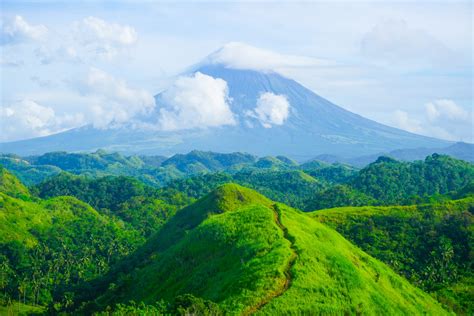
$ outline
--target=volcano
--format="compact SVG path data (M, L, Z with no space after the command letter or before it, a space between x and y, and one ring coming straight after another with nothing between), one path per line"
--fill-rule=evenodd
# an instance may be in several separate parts
M225 82L229 110L232 116L229 120L230 124L173 128L142 128L133 123L111 128L97 129L90 125L44 137L0 144L0 151L25 155L40 154L53 151L93 151L99 148L131 154L152 154L169 155L197 150L221 152L246 152L262 156L267 155L284 155L301 161L322 154L328 154L346 157L353 157L410 148L439 148L447 146L449 142L415 134L378 123L346 110L334 104L293 80L273 71L238 68L208 58L183 75L183 77L204 76ZM155 96L156 106L154 110L139 119L149 126L155 126L163 112L164 106L171 101L166 90ZM262 108L257 106L264 96L270 96ZM271 105L272 100L284 104Z

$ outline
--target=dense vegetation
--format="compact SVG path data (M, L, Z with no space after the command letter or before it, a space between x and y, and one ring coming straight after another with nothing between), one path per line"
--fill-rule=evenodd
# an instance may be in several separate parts
M340 208L318 211L313 215L324 223L337 229L340 233L373 256L390 265L394 270L403 275L414 284L430 292L434 292L440 300L458 312L469 314L474 313L474 305L470 297L473 292L472 284L474 279L473 271L474 213L474 197L464 199L416 206L405 206Z
M169 190L164 194L160 194L157 189L145 185L141 182L135 179L128 177L113 177L109 176L96 179L82 176L75 176L67 173L63 173L58 176L50 179L34 187L33 190L40 198L48 198L60 196L73 196L89 204L101 213L115 216L130 224L139 231L146 237L156 230L179 208L189 203L190 200L178 192L174 192Z
M280 204L276 204L253 191L236 185L224 185L190 206L181 210L144 246L147 257L138 261L138 265L124 267L125 276L82 310L88 312L131 300L154 304L158 298L171 302L178 295L191 294L213 302L228 313L302 313L306 312L343 314L369 311L383 314L428 312L434 314L445 313L435 300L392 272L388 267L364 253L344 239L340 235L300 212ZM98 297L93 292L90 297Z
M361 170L345 165L314 161L299 165L286 157L257 157L242 153L222 154L197 151L169 158L126 156L98 151L90 154L53 153L25 158L12 155L0 155L0 207L0 306L0 313L12 313L14 308L25 313L58 312L117 314L200 314L204 315L264 313L393 314L444 314L435 298L446 308L461 314L473 314L473 261L474 165L439 154L430 156L423 161L400 162L384 156ZM305 211L321 210L306 214L293 208ZM342 234L348 241L328 226Z
M461 189L474 179L474 165L470 163L454 159L450 157L435 154L427 157L424 161L416 161L411 163L405 162L400 162L387 157L380 157L376 162L361 170L351 184L356 189L380 201L385 204L404 204L416 197L422 198L436 194L444 194Z
M144 240L139 233L122 222L98 213L88 205L72 197L61 197L43 200L32 197L20 186L14 188L10 186L8 190L0 192L0 250L1 293L0 300L4 306L14 299L30 305L51 305L55 308L66 307L72 303L73 298L68 292L74 284L93 279L109 270L111 265L135 250ZM2 179L12 177L2 169ZM22 192L20 197L16 192Z

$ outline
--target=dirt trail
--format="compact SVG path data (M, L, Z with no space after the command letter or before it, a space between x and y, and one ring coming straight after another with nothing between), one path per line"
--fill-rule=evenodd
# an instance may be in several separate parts
M255 305L250 307L241 314L244 315L250 315L256 312L262 308L272 300L284 294L289 288L291 286L292 280L291 270L294 265L297 258L297 253L296 248L294 244L294 238L288 233L288 229L282 224L281 219L281 212L277 204L273 204L272 208L274 215L275 222L280 229L281 229L283 233L283 237L290 242L291 256L284 270L285 279L284 282L280 288L276 290L269 293L268 295Z

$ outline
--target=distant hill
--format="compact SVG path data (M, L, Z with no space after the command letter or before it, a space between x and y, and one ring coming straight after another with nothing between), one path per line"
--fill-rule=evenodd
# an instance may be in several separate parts
M16 175L24 183L29 185L36 184L64 171L71 173L97 177L110 175L119 176L131 176L139 179L147 184L155 186L161 186L172 180L198 174L222 171L234 173L247 168L272 170L283 170L296 169L298 164L285 156L270 157L270 156L259 158L250 154L237 152L224 154L225 153L206 152L194 150L186 154L177 154L170 157L154 156L127 156L116 152L112 153L102 150L91 153L48 152L42 155L22 157L12 154L0 154L0 164Z
M425 159L413 162L401 162L388 157L379 157L377 161L360 170L350 183L353 188L385 204L410 204L416 202L416 199L438 194L445 194L459 190L474 180L474 165L470 163L443 155L433 154Z
M459 142L447 147L441 148L423 148L401 149L369 155L360 156L358 157L346 158L334 155L327 155L325 154L316 156L313 161L332 163L344 163L359 167L363 167L377 160L378 157L383 156L388 156L399 160L406 161L422 160L427 156L434 154L434 153L448 155L452 157L474 163L474 144Z
M153 304L158 299L173 300L176 296L189 294L214 303L222 312L245 315L250 313L277 314L331 313L338 314L366 313L385 314L420 314L424 313L442 315L447 314L433 298L414 287L384 264L374 259L347 241L337 233L302 213L281 204L277 204L251 190L231 183L220 187L195 203L179 211L135 256L122 262L114 272L93 288L80 290L83 296L95 300L82 308L81 313L132 300ZM121 278L116 280L111 276L120 274ZM113 286L107 284L107 280L113 281Z

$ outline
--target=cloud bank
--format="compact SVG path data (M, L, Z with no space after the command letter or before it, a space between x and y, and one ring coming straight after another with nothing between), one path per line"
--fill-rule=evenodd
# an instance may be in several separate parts
M198 128L216 127L226 125L235 125L236 121L229 104L228 87L226 81L197 72L190 76L185 76L178 78L170 88L163 93L163 98L164 104L157 104L162 107L159 111L160 116L158 124L160 129L165 130L178 130Z
M286 96L282 95L278 95L270 92L265 92L260 95L257 101L255 109L246 113L249 116L255 118L260 122L262 126L266 128L270 128L275 125L282 125L288 119L289 113L290 105Z
M153 96L145 90L132 88L123 80L115 77L97 68L91 68L85 78L77 83L78 91L83 95L89 97L91 101L89 118L94 126L100 128L105 128L111 125L125 123L139 115L148 113L154 108L155 104Z
M123 49L136 43L138 39L138 35L134 28L128 25L122 25L115 23L110 23L96 17L90 16L78 22L75 22L73 26L73 35L75 40L82 45L86 50L106 59L110 59L116 56Z
M411 115L405 111L398 110L393 113L393 125L400 128L411 132L453 141L461 141L474 142L473 112L464 109L458 105L453 100L445 99L438 99L425 104L424 112L417 116Z

